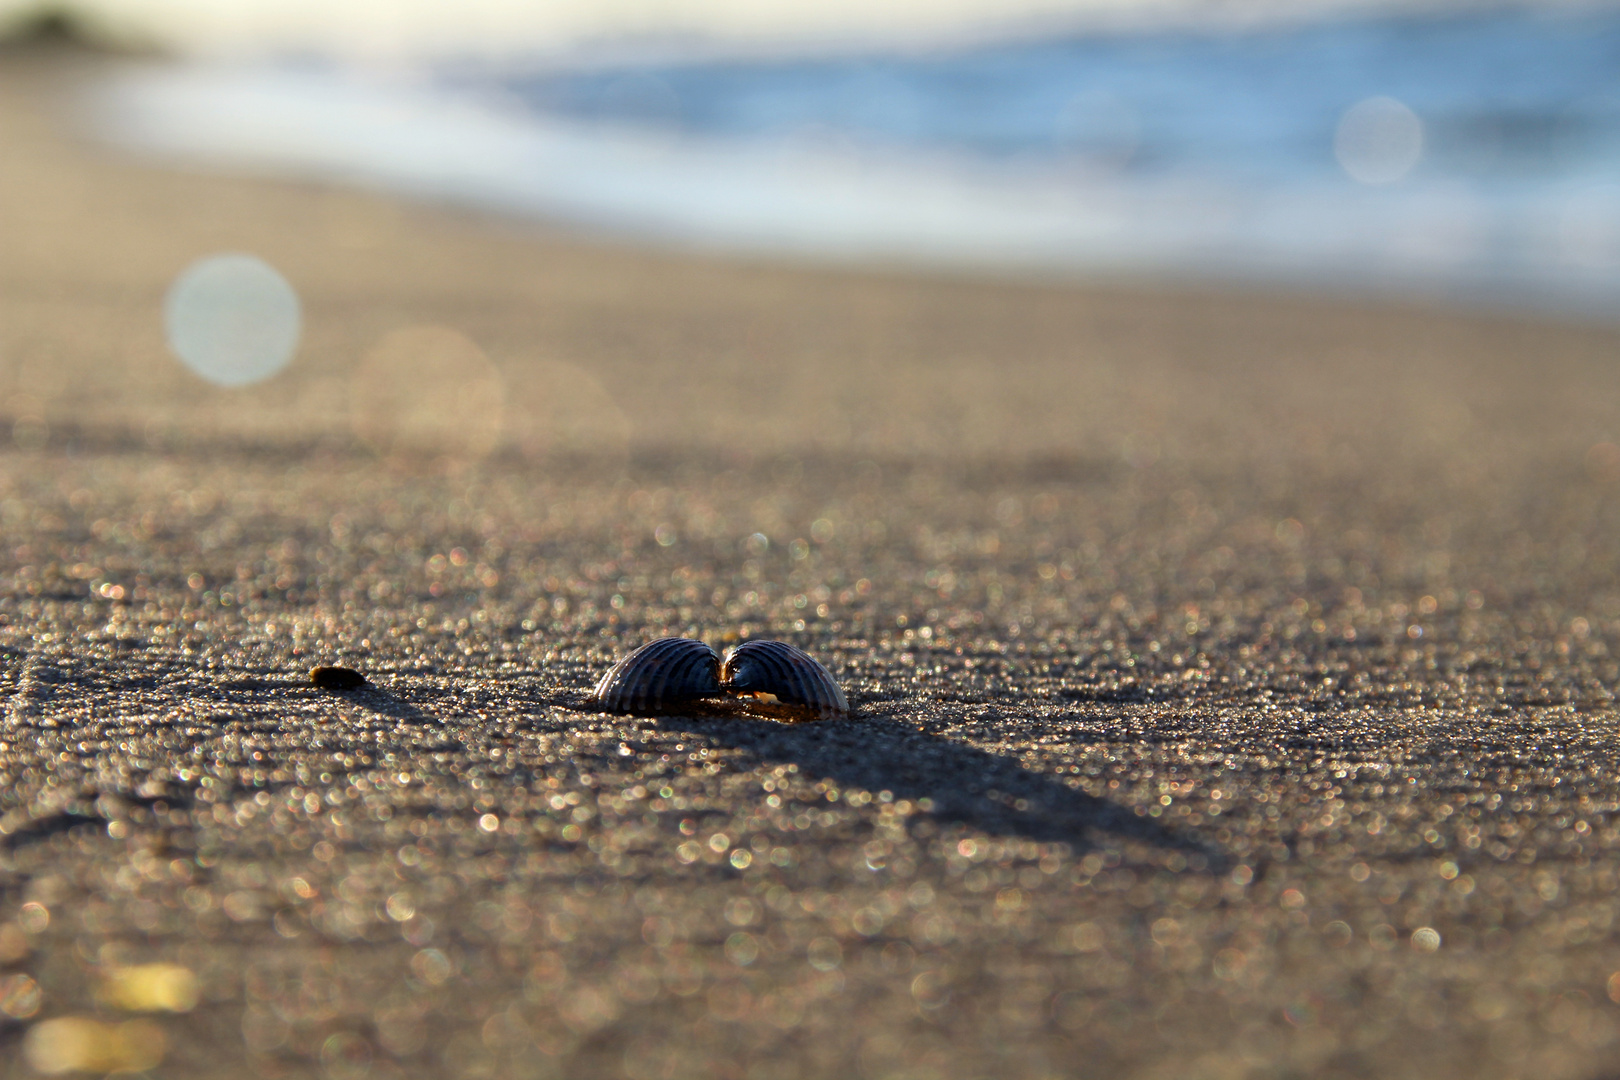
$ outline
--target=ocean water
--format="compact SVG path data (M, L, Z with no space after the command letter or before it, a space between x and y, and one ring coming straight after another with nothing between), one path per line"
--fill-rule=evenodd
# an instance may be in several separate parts
M924 51L873 48L825 54L608 60L427 58L381 71L326 60L138 69L105 86L96 107L108 135L146 150L219 165L358 183L666 244L820 260L1039 274L1221 280L1376 294L1436 296L1620 317L1620 8L1600 7L1344 17L1242 28L1207 26L1046 35Z

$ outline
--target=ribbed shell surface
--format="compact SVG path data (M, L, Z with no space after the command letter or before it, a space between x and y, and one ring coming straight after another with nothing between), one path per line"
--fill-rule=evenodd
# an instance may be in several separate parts
M848 715L848 700L829 672L817 661L799 649L784 642L757 640L738 645L726 658L721 674L721 681L730 692L768 692L782 702L812 709L825 718L844 717Z
M719 658L709 646L700 641L673 637L655 640L638 649L614 665L601 679L592 692L591 699L607 711L625 713L659 713L677 710L682 704L719 695L722 691L718 680Z

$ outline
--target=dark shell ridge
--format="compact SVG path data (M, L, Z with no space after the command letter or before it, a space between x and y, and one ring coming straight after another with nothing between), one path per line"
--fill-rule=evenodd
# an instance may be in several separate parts
M657 715L690 711L706 714L734 715L740 712L791 721L848 717L849 709L846 696L828 671L816 659L784 642L759 640L742 643L729 653L723 665L710 646L692 639L663 638L640 647L613 666L597 683L588 701L607 712Z
M831 675L820 663L794 646L778 641L756 640L740 644L727 656L721 672L721 682L732 693L768 693L784 704L803 707L827 718L847 716L849 710L846 697Z
M655 640L638 649L614 665L597 684L591 695L591 701L610 712L641 713L667 712L684 704L720 696L722 692L718 677L719 658L710 647L699 641L674 637Z

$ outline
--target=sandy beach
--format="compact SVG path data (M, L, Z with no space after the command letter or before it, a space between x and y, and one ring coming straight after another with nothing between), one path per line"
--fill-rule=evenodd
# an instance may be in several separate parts
M115 154L90 140L75 108L106 59L35 47L0 54L0 1077L131 1070L169 1077L738 1078L1375 1077L1595 1078L1620 1064L1620 785L1615 764L1620 581L1619 329L1478 311L1139 283L1070 284L787 265L656 251L349 189L217 175ZM847 688L856 716L824 723L609 717L584 709L587 690L616 657L666 633L725 644L776 636L817 655ZM168 354L161 309L170 282L202 255L257 254L286 275L304 304L304 340L284 374L242 390L211 387ZM369 689L316 690L306 672L326 662L363 670Z

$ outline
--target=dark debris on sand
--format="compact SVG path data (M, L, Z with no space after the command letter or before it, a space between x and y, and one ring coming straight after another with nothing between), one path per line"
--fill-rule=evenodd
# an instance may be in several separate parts
M312 668L309 673L310 683L319 688L340 691L356 690L367 686L366 676L351 668L332 665L324 665Z

